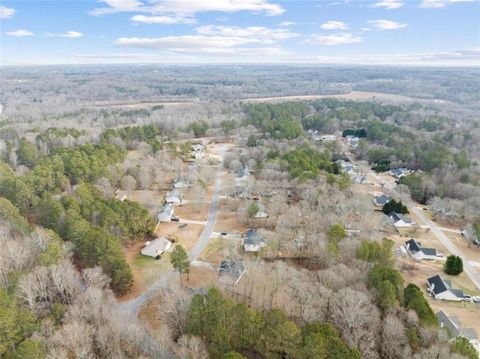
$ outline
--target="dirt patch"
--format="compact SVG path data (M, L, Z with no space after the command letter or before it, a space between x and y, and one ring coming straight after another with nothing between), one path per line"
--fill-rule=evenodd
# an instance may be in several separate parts
M209 207L209 203L191 203L193 204L188 204L177 206L175 208L174 214L178 217L184 219L199 221L206 221L207 219Z
M189 251L197 241L204 227L203 225L193 224L187 224L187 226L183 228L179 228L179 224L175 222L169 223L160 223L157 229L156 234L158 236L167 238L171 240L176 244L181 244L185 249Z
M220 237L216 238L211 238L208 244L203 251L200 256L201 260L212 264L219 265L224 258L229 257L229 253L233 252L237 253L240 240L232 239L228 239Z
M230 233L234 232L241 233L246 233L247 228L244 224L239 222L239 215L238 211L235 211L235 200L231 199L221 199L219 205L219 207L215 229L216 232L226 232Z
M217 271L208 268L202 267L192 267L188 280L186 276L182 279L183 283L182 283L184 287L189 288L193 288L197 289L201 288L205 288L207 289L215 285L216 285L217 281L218 275Z

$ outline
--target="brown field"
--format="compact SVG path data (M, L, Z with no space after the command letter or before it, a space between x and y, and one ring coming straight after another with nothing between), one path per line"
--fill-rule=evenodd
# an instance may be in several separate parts
M158 236L167 238L175 241L175 244L180 244L188 251L190 250L198 239L204 227L203 225L192 224L188 224L185 228L181 229L178 228L179 223L173 222L168 223L160 223L157 229L156 234Z
M186 276L183 277L182 282L183 286L187 288L194 288L196 289L203 288L207 289L215 285L216 285L218 275L217 271L208 268L202 267L191 267L191 271L189 276L189 280Z
M216 265L220 265L221 261L225 259L230 251L237 251L237 248L240 242L240 239L235 239L218 237L216 238L211 238L208 244L203 251L200 256L201 260Z
M176 206L174 210L174 214L180 218L185 219L199 221L206 221L207 219L209 207L209 203L197 203L193 204L188 204Z
M241 223L240 223L238 215L234 210L234 200L228 199L221 199L219 205L219 209L217 217L216 225L214 231L219 232L226 232L233 233L231 232L244 233L247 229L247 227Z
M122 190L117 193L117 198L121 199L126 195L125 199L138 202L144 206L153 215L157 214L163 205L165 196L168 191L150 190Z
M450 232L444 231L445 234L454 244L464 255L468 260L480 262L480 247L473 244L464 239L464 237L459 234L454 233ZM480 270L478 267L477 270Z

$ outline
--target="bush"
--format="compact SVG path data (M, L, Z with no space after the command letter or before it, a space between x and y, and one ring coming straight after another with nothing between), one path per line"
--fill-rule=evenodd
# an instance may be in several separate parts
M478 353L471 343L467 338L463 337L457 337L452 344L451 348L452 352L461 354L461 355L470 359L479 359L479 357Z
M437 319L434 313L419 287L414 284L410 283L404 290L404 308L415 310L420 321L422 325L430 326L434 326L438 325Z
M446 261L444 265L444 270L446 274L453 275L457 275L463 272L463 262L462 260L459 256L451 255L449 256L448 256Z
M383 206L382 210L385 214L389 214L393 212L395 212L401 214L405 214L409 213L408 209L407 208L401 201L397 202L396 200L392 199L392 200Z

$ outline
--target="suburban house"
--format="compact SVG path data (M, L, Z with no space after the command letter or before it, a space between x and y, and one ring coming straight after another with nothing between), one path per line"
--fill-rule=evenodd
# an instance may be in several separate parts
M398 168L394 169L391 169L388 173L392 176L396 178L400 178L408 175L414 172L414 171L407 168Z
M472 341L478 340L478 334L474 328L465 328L461 327L460 322L458 317L453 315L448 315L443 311L438 311L436 315L441 328L446 330L450 338L453 338L461 336L466 338Z
M452 288L450 281L442 279L439 275L437 275L427 279L427 291L433 298L442 300L457 301L462 301L464 295L463 290L456 289Z
M359 138L356 136L350 135L348 135L345 137L347 142L350 146L354 148L358 146L359 142Z
M246 270L242 263L236 262L229 260L224 260L220 263L219 270L219 282L226 284L232 285L237 285L241 278L244 274Z
M168 239L161 237L160 237L150 242L146 242L146 243L145 247L141 250L141 254L147 256L153 257L159 259L162 253L163 253L171 248L172 244Z
M382 207L386 204L390 202L392 199L391 197L384 194L383 194L379 196L375 196L373 199L373 203L377 206Z
M436 249L432 248L426 248L422 247L420 242L415 241L414 239L411 239L406 242L405 243L405 247L407 251L410 255L413 258L417 260L435 260L442 257L438 255Z
M238 173L235 179L237 181L242 181L247 180L251 172L250 171L248 167L245 167Z
M362 175L363 176L356 176L353 180L354 183L359 184L368 184L368 178L366 176Z
M159 222L170 222L172 217L174 213L174 208L172 204L167 203L167 204L164 205L161 212L157 215L157 218Z
M205 147L201 144L192 144L191 148L193 152L203 152L204 148Z
M188 178L184 177L177 177L174 182L173 185L173 187L174 189L187 188L191 186L191 182Z
M415 222L401 214L394 212L388 213L388 217L393 221L395 227L398 228L406 228L415 226Z
M262 248L266 246L266 243L264 239L259 235L258 231L253 229L250 229L245 233L243 241L244 251L247 252L257 252Z
M168 192L165 198L165 202L169 204L181 204L183 196L182 192L180 190L176 189L175 190Z
M308 131L314 141L320 141L322 136L321 136L319 131L317 130L313 130L312 129L308 130Z
M354 165L349 162L342 160L337 160L336 163L341 166L342 169L344 173L346 173L350 175L355 175L356 173L356 169Z
M254 217L257 218L261 219L265 218L269 218L269 217L268 213L263 210L259 210L255 215Z

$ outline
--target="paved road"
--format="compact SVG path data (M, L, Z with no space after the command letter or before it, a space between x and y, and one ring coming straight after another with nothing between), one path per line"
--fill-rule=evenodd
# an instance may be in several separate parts
M480 274L476 270L469 262L460 250L450 240L442 231L438 226L425 215L421 209L419 209L414 205L409 205L409 210L413 212L425 225L429 227L431 231L436 237L445 247L449 252L455 255L460 256L463 260L464 270L470 278L476 287L480 290Z
M190 261L194 261L201 253L208 243L208 242L212 235L216 222L217 214L218 210L219 196L222 184L223 161L222 160L217 168L215 182L207 220L204 228L200 236L189 255ZM140 295L133 299L125 302L119 303L119 307L123 310L127 311L134 317L136 317L141 306L154 296L161 288L165 288L170 280L176 275L179 275L172 270L160 274L158 281ZM225 147L220 154L222 158L225 151Z

